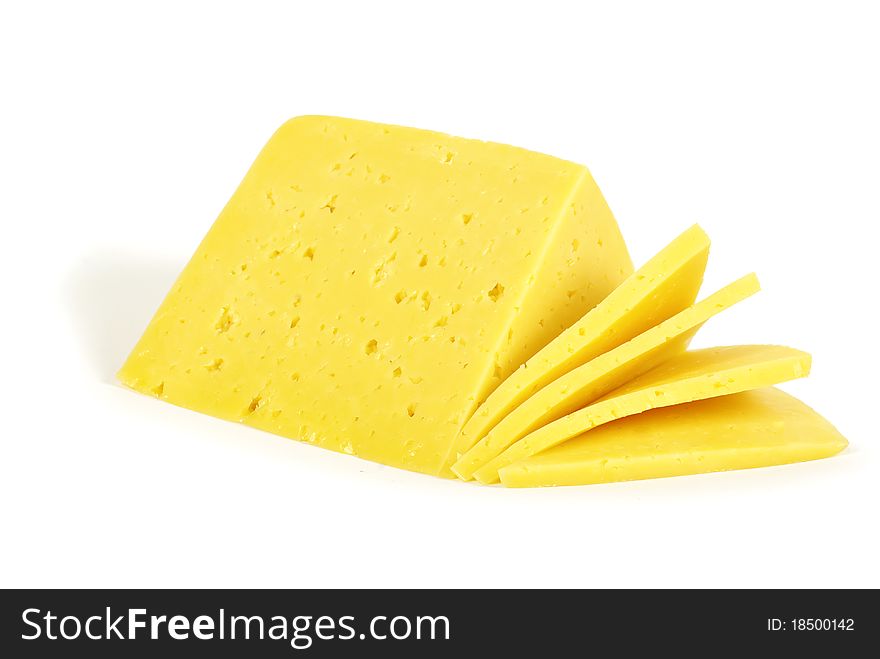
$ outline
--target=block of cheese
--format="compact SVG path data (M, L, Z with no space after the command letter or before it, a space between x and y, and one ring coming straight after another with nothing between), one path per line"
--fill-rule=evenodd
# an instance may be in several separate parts
M687 352L678 355L584 408L556 420L525 436L475 472L474 477L484 484L497 482L500 468L549 449L603 424L653 409L751 390L806 376L809 372L811 362L809 354L788 347L767 345L746 345L704 349Z
M761 389L653 410L606 424L558 446L500 469L501 482L507 487L526 487L588 484L674 476L777 465L830 457L847 446L847 442L831 424L799 400L775 388Z
M610 293L633 269L615 222L591 176L583 166L509 146L451 137L445 134L339 118L312 116L289 120L269 141L174 285L119 373L120 381L134 389L184 407L341 452L414 471L449 476L449 455L462 424L501 380Z
M576 368L544 387L508 414L454 464L453 470L460 478L469 479L479 469L525 435L543 425L581 408L686 349L694 334L708 319L753 294L760 288L757 279L753 274L746 276L625 343Z
M702 282L709 251L709 238L696 224L683 233L627 279L605 299L543 348L499 385L464 425L456 444L456 452L462 454L468 450L505 416L538 390L577 367L633 338L693 304Z

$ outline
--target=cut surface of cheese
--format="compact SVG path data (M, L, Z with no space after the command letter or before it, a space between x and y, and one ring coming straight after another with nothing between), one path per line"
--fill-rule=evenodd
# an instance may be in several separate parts
M468 480L478 470L522 437L548 423L584 407L600 397L653 368L664 361L684 351L695 333L708 319L753 294L760 288L757 279L753 274L740 279L627 342L574 369L541 389L508 414L453 465L453 470L459 477Z
M500 468L549 449L603 424L653 409L761 388L805 376L809 373L811 361L809 354L788 347L768 345L746 345L703 349L682 353L582 409L554 421L525 436L475 472L474 477L484 484L497 482Z
M633 269L616 224L590 174L583 166L509 146L457 138L439 133L346 119L311 116L289 120L269 141L179 277L119 373L123 384L177 405L378 462L420 472L449 476L449 453L463 422L507 374L608 295Z
M702 282L710 247L709 238L696 224L684 232L628 278L593 309L550 342L500 384L470 418L462 429L456 444L456 452L464 454L507 414L541 388L577 367L633 338L693 304Z
M606 424L539 454L500 469L501 482L507 487L528 487L589 484L655 478L768 466L819 459L835 455L847 446L847 441L830 423L796 398L771 387L653 410Z

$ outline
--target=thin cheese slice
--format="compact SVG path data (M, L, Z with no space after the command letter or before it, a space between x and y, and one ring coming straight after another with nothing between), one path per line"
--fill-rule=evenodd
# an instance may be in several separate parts
M799 400L775 388L766 388L653 410L607 424L532 457L519 461L500 469L501 482L507 487L528 487L589 484L664 477L770 466L819 459L835 455L847 446L847 440L827 421Z
M632 272L631 262L615 222L591 176L583 166L509 146L457 138L439 133L338 118L311 116L290 120L272 137L174 285L118 375L125 385L175 404L338 451L414 471L451 476L447 458L462 424L500 381L556 335L591 309Z
M788 347L755 345L713 348L684 352L590 405L544 426L521 439L476 472L475 478L485 484L498 482L498 469L549 449L600 425L652 409L747 391L806 376L810 369L810 355Z
M453 470L459 477L467 480L479 469L526 434L552 421L581 408L686 349L694 334L708 319L753 294L759 289L757 278L752 274L744 277L633 339L573 370L544 387L512 411L453 465Z
M709 238L696 224L684 232L628 278L604 300L542 349L499 385L463 427L456 444L457 453L465 453L507 414L541 388L577 367L633 338L693 304L702 282L710 247Z

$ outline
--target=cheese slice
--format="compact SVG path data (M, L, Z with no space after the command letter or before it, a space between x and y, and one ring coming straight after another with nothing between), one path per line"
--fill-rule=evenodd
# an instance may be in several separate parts
M835 455L847 446L847 440L827 421L799 400L773 387L653 410L604 425L546 451L500 469L501 482L507 487L527 487L589 484L664 477L770 466L819 459Z
M759 289L757 278L752 274L746 276L625 343L573 370L544 387L512 411L453 465L453 471L461 478L468 480L480 468L528 433L552 421L581 408L686 349L694 334L708 319L753 294Z
M465 453L507 414L541 388L577 367L631 339L693 304L702 282L709 251L709 238L696 224L683 233L627 279L598 305L549 343L498 386L463 427L456 444L457 453Z
M782 346L747 345L704 349L680 354L586 407L554 421L525 436L474 473L475 478L485 484L498 482L498 469L556 446L597 426L651 409L706 399L768 386L808 375L810 368L810 356L806 353Z
M439 133L338 118L311 116L289 120L269 141L179 277L119 373L123 384L174 404L345 453L415 471L450 476L448 456L463 422L505 376L609 294L633 269L616 224L590 174L583 166L509 146L456 138Z

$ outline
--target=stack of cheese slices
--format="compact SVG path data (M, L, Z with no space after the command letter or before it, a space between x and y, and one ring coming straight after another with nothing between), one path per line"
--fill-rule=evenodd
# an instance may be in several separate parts
M689 228L635 272L615 221L588 171L582 166L526 150L420 130L331 117L301 117L287 122L270 140L172 288L120 372L123 384L174 404L359 457L424 473L517 487L597 483L773 465L832 456L848 442L822 417L773 385L809 374L810 355L783 346L745 345L688 351L689 342L707 320L758 291L757 278L750 274L697 301L709 250L709 239L698 226Z

